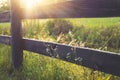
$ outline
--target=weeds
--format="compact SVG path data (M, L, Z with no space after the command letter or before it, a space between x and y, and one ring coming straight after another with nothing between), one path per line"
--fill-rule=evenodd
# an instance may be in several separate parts
M119 28L120 30L119 23L120 19L116 18L117 19L111 18L109 22L109 19L86 19L62 20L24 20L22 24L23 26L23 36L29 38L34 38L40 40L44 40L57 42L66 44L70 45L86 47L98 48L100 49L112 51L116 52L120 52L120 37L120 33ZM23 67L19 70L13 70L11 64L11 48L7 46L3 45L0 44L0 80L48 80L119 80L120 78L118 77L107 74L97 71L81 66L80 66L66 62L60 60L40 55L26 51L24 51L24 58ZM10 24L8 23L6 24L0 24L0 34L10 35ZM73 59L79 63L79 60L82 65L82 58L78 58L74 57L76 59ZM75 56L75 54L70 55L66 56L71 60L70 56ZM73 48L73 52L74 54L74 50ZM56 54L51 54L54 55Z

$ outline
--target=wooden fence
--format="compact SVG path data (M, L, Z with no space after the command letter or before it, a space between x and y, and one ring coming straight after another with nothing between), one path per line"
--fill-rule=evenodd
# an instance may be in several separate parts
M19 4L19 0L11 0L11 11L5 12L6 13L6 17L8 18L1 17L2 13L5 16L4 12L0 13L0 22L11 22L11 37L9 36L1 35L0 38L0 43L1 43L12 46L12 63L14 67L14 68L18 68L22 65L23 59L23 50L25 50L52 57L57 58L73 63L87 67L97 70L114 75L119 76L120 76L120 54L116 53L103 51L99 50L96 50L88 48L84 48L72 46L64 45L56 43L42 41L27 39L22 38L22 29L21 20L24 19L32 19L51 18L76 18L87 17L85 18L94 17L119 17L120 15L120 1L118 0L73 0L55 4L43 6L40 6L39 10L37 9L32 12L31 15L27 16L25 14L27 13L21 9Z

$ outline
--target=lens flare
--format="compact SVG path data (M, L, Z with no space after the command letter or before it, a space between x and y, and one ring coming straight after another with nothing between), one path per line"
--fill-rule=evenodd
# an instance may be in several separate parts
M21 0L20 4L21 2L21 7L27 9L25 10L29 11L33 10L36 6L44 4L44 1L42 0Z

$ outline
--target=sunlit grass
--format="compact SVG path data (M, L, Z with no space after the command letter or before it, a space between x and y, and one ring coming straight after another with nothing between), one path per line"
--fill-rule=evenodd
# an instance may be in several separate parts
M64 19L70 21L73 25L73 30L70 32L65 34L51 35L49 33L48 27L55 23L53 19L47 20L49 19L41 20L23 20L22 24L23 32L23 37L30 38L34 38L34 39L50 41L55 42L64 43L78 46L78 45L82 46L81 45L94 48L105 50L107 50L120 53L119 45L118 46L115 44L119 44L119 40L120 40L119 35L120 37L120 30L119 32L120 27L119 26L120 22L120 18L100 18L94 19L96 18L88 19L83 18L81 19L71 19L73 20ZM34 53L26 51L24 51L24 59L23 66L21 69L17 70L13 70L11 64L11 48L7 46L0 44L0 80L119 80L120 78L120 77L113 76L111 75L96 71L92 70L93 69L86 68L82 66L73 64L60 60L44 56ZM0 34L10 35L10 23L0 23ZM108 49L109 46L108 45L107 41L110 37L112 33L113 35L109 42L113 44L114 48ZM61 24L60 21L59 24Z
M91 18L85 19L87 18L77 19L67 19L70 20L75 26L79 27L81 25L88 27L93 27L94 29L94 27L98 28L102 26L104 27L108 27L118 25L120 24L120 18L118 17L119 18L115 17L113 18Z
M32 79L37 80L85 80L94 79L92 78L96 77L96 80L103 79L107 80L105 79L109 78L108 79L111 77L110 75L95 71L96 72L92 72L94 71L87 68L73 64L56 59L55 59L48 57L47 57L33 53L26 51L24 51L24 58L23 67L21 69L17 70L13 70L11 66L11 51L10 47L4 45L0 45L1 52L0 53L1 57L0 55L0 79L3 80L1 79L8 80L34 80ZM8 50L6 51L8 52L4 53L6 49Z
M10 35L11 34L10 31L10 23L0 23L0 36L1 34L4 35Z

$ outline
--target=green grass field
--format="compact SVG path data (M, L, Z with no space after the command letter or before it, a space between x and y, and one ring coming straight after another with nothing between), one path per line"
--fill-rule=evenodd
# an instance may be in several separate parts
M61 19L55 20L51 19L41 20L23 20L23 37L32 38L40 40L44 40L54 42L58 42L64 44L72 45L77 46L94 48L104 50L120 53L120 18L89 18L87 19L83 18L81 19L71 19L59 20ZM18 70L13 70L12 66L11 65L11 47L4 45L0 44L0 80L120 80L120 77L118 77L108 74L97 71L77 65L66 62L56 59L51 58L36 54L32 54L32 52L24 51L24 59L23 66ZM10 23L0 23L0 34L6 35L10 35ZM60 33L56 33L60 31L58 30L60 30L64 31Z

